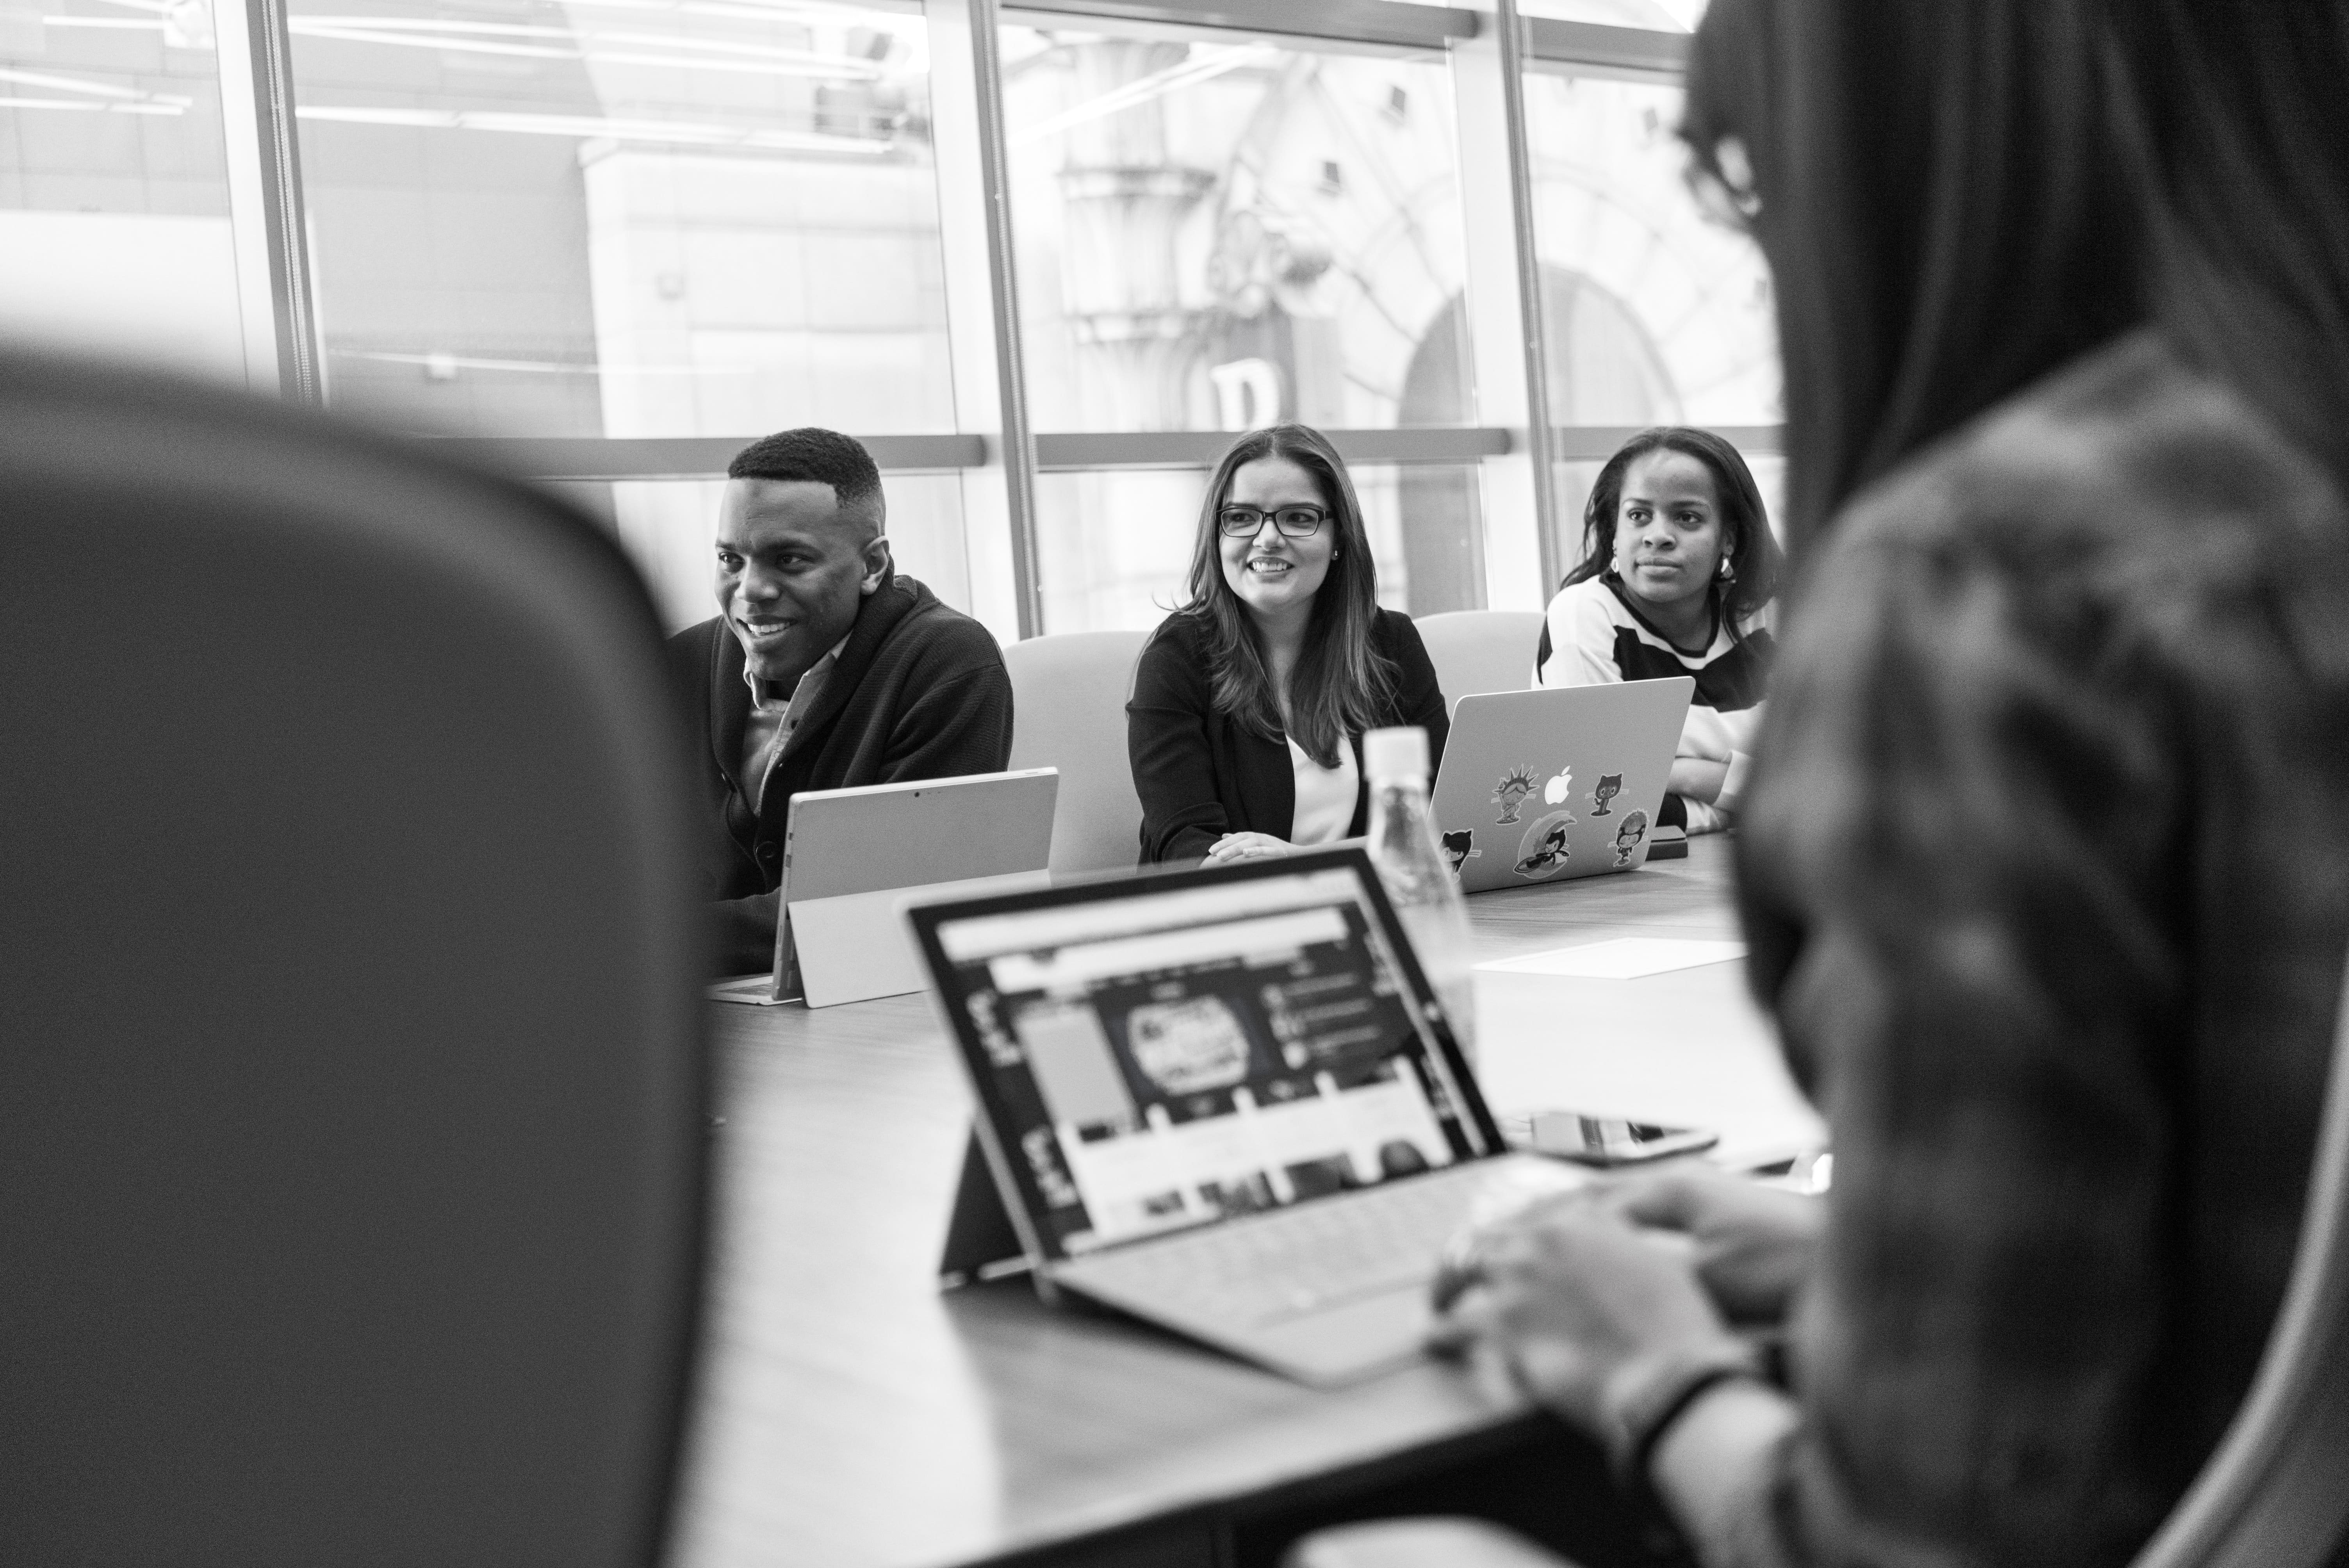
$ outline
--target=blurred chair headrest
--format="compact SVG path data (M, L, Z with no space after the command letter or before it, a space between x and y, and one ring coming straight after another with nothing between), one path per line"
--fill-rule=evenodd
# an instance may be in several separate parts
M645 589L610 539L551 499L298 410L120 372L18 358L0 361L0 620L8 650L0 679L0 975L7 1043L0 1052L0 1541L16 1562L640 1565L663 1531L697 1311L706 1145L699 949L684 769Z

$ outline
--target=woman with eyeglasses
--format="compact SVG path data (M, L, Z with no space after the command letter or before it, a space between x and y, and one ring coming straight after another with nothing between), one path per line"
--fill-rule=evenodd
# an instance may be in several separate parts
M1433 667L1409 617L1377 605L1375 572L1361 510L1342 460L1318 430L1289 423L1244 434L1223 457L1208 483L1188 579L1188 600L1164 622L1142 653L1128 708L1130 760L1143 809L1141 861L1202 861L1212 865L1361 835L1366 827L1360 738L1367 728L1418 725L1429 733L1431 766L1439 759L1449 724Z
M1728 827L1748 779L1774 645L1771 624L1781 558L1752 474L1733 445L1707 430L1664 426L1640 432L1624 444L1599 470L1586 510L1585 553L1548 607L1535 663L1537 684L1553 687L1692 676L1695 685L1659 821L1698 834Z

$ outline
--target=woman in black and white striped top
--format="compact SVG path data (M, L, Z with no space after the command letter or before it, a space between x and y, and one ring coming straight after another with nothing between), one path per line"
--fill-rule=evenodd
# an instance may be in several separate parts
M1692 676L1696 684L1660 817L1695 834L1727 827L1744 789L1774 648L1774 601L1782 559L1751 473L1733 445L1708 431L1665 426L1635 435L1602 468L1586 509L1585 555L1548 607L1537 658L1536 684L1560 686Z

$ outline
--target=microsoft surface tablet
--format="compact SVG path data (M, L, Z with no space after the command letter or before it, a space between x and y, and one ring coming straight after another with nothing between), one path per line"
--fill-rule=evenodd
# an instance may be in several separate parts
M1425 1295L1443 1241L1485 1202L1578 1179L1549 1162L1509 1155L1365 855L1351 848L915 909L908 914L976 1095L981 1144L1041 1290L1082 1293L1312 1381L1342 1379L1415 1356L1428 1320Z

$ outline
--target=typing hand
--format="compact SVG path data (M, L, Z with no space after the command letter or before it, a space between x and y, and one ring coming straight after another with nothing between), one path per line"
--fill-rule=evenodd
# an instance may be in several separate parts
M1242 831L1226 834L1212 845L1202 863L1209 866L1229 863L1239 860L1285 854L1295 847L1288 841L1261 832Z
M1478 1231L1468 1262L1448 1267L1439 1284L1436 1305L1442 1315L1430 1343L1435 1350L1497 1363L1525 1390L1552 1410L1594 1434L1605 1429L1615 1392L1640 1367L1681 1352L1701 1352L1733 1342L1699 1282L1685 1248L1661 1246L1590 1195L1578 1193L1539 1203L1522 1214Z
M1593 1189L1594 1202L1631 1223L1685 1233L1692 1243L1696 1273L1715 1305L1733 1320L1754 1323L1783 1321L1797 1290L1813 1268L1826 1212L1821 1200L1718 1171L1686 1170L1628 1177Z

